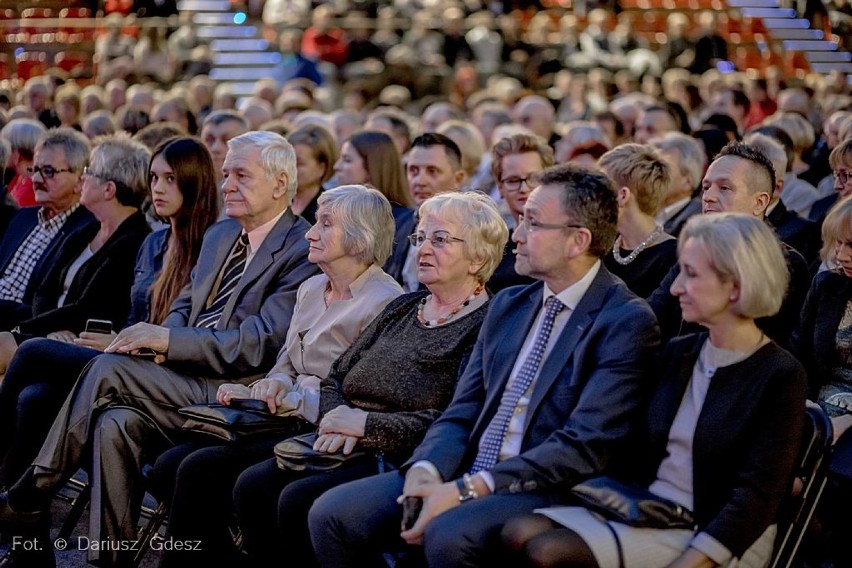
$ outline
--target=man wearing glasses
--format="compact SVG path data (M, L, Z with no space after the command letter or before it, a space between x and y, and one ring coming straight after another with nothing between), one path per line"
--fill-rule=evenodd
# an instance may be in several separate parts
M21 320L32 317L30 304L34 292L54 260L62 242L68 234L96 222L91 213L78 205L82 186L81 175L88 161L90 146L85 136L71 128L57 128L42 135L35 148L33 165L27 170L32 179L37 206L20 209L12 219L0 243L0 330L11 331Z
M566 164L543 171L538 178L540 186L530 193L512 238L517 247L516 271L542 281L503 291L495 296L451 403L401 470L354 482L330 490L315 502L309 518L314 548L321 566L338 568L377 565L382 552L393 549L400 537L410 544L422 544L429 566L499 566L506 560L494 557L501 527L508 518L556 503L571 485L606 468L608 458L617 453L647 387L643 375L660 343L656 321L648 306L605 269L600 260L611 247L616 235L617 203L613 184L601 173ZM422 498L422 509L415 521L400 532L402 510L397 503L408 497Z

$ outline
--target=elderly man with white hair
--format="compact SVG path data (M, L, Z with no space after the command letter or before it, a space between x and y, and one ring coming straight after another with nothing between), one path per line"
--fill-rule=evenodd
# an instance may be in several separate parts
M537 135L547 140L549 145L554 148L556 143L559 139L559 135L554 132L555 114L555 109L548 99L538 95L529 95L519 100L515 105L513 109L514 118L517 123L527 128Z
M231 140L224 166L224 206L229 219L212 226L207 232L190 285L178 296L162 326L142 322L123 330L101 356L97 357L81 377L58 416L34 464L8 492L0 493L0 526L11 534L41 536L52 495L84 464L86 455L92 456L92 516L89 533L90 539L115 543L135 540L143 459L168 446L185 421L177 411L186 405L215 401L218 386L226 382L248 384L272 367L288 331L299 285L318 270L308 262L307 223L289 209L296 190L296 155L291 145L278 134L252 131ZM89 560L107 566L126 562L132 551L89 549ZM49 545L25 566L48 564L52 552Z

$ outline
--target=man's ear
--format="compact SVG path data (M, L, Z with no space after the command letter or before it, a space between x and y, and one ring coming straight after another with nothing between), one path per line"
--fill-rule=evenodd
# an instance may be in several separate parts
M754 197L754 213L756 216L760 215L764 215L768 206L770 202L770 197L769 193L765 192L758 192Z
M454 175L455 187L460 190L464 185L467 178L467 173L463 170L457 170Z
M588 228L580 228L573 231L572 235L569 238L569 249L571 257L577 257L587 252L591 246L592 240L592 235Z
M278 175L275 186L273 190L273 195L276 199L287 195L287 189L289 182L289 178L286 172L281 171Z

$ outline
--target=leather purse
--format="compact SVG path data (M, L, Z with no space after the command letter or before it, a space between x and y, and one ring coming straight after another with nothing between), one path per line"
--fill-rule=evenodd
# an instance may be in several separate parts
M327 472L338 468L346 462L365 457L373 457L373 454L357 449L347 455L340 451L333 453L316 452L313 447L318 437L317 432L313 432L292 437L275 444L274 451L278 468L286 471L309 472ZM379 456L380 473L383 469L381 456Z
M641 528L672 529L695 529L695 523L692 511L672 501L655 495L647 489L634 484L625 483L606 476L601 476L588 479L574 486L571 491L572 496L586 508L601 515L606 519Z
M233 399L229 405L214 404L197 404L181 408L178 412L187 419L182 426L183 430L210 435L229 442L233 442L246 437L261 434L272 434L293 435L303 430L303 420L289 416L278 416L269 412L267 402L254 399Z

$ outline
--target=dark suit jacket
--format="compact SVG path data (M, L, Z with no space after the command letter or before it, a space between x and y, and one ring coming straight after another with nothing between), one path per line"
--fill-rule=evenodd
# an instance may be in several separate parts
M810 272L807 264L801 254L791 247L782 242L784 250L790 279L786 296L777 315L756 319L757 325L774 341L785 348L789 348L792 331L798 322L800 310L806 296L810 279ZM680 265L676 264L662 282L657 290L649 297L648 301L660 324L663 340L667 341L676 336L699 332L705 329L698 324L683 321L679 300L670 293L671 286L680 272Z
M838 201L839 193L834 193L815 202L811 208L809 215L809 219L817 224L821 229L823 221L832 207Z
M811 395L815 401L820 388L831 379L830 369L841 365L836 350L836 335L847 304L852 297L852 279L841 273L830 271L823 271L815 277L801 311L801 319L793 335L792 345L793 351L808 371Z
M717 370L712 379L694 432L693 465L694 514L699 529L711 535L738 557L774 522L780 502L789 493L793 470L801 441L805 403L806 380L804 371L794 357L773 343L768 343L746 360ZM676 338L664 350L658 377L662 378L649 404L645 426L637 429L629 451L618 458L622 476L647 486L654 481L660 464L667 455L669 432L693 373L693 368L707 334L703 333Z
M170 329L168 364L184 373L195 376L227 376L230 380L244 382L262 376L274 365L278 351L284 343L294 309L298 287L308 278L318 272L318 268L307 260L308 244L304 236L310 226L288 209L265 239L248 266L226 305L215 329L193 327L203 309L225 261L243 228L237 221L229 219L213 224L205 234L199 258L190 283L172 304L170 313L163 324Z
M22 320L32 316L31 305L35 291L44 279L48 271L56 260L60 245L67 236L77 230L97 223L93 215L81 205L75 212L71 214L57 234L47 247L34 268L21 303L4 300L0 300L0 330L10 330ZM0 244L0 273L5 271L17 250L36 225L38 220L37 215L39 207L28 207L19 210L11 220Z
M520 455L504 460L491 469L497 493L562 490L603 469L627 433L629 423L642 406L649 388L644 376L658 349L659 332L654 318L646 303L631 292L602 265L591 286L576 307L548 358L544 361L532 393ZM451 479L470 469L478 449L478 443L496 411L521 347L542 306L543 284L539 282L529 286L506 289L495 296L468 364L449 407L431 427L410 461L427 460L435 465L444 479Z
M702 214L702 201L700 195L693 198L679 211L667 221L664 224L664 231L669 234L677 238L688 219L697 214Z
M402 277L402 273L408 251L410 244L407 237L416 231L416 218L414 210L399 206L393 206L393 213L395 221L395 233L393 246L391 255L384 265L383 270L394 278L401 285L403 284Z
M62 294L68 269L99 231L100 223L88 226L70 235L61 245L54 263L34 295L32 308L34 317L19 322L21 334L32 336L43 336L53 331L68 330L77 333L83 331L88 318L111 320L114 329L119 330L126 320L130 307L130 289L133 282L135 261L140 247L150 230L143 213L137 211L122 222L112 235L97 252L81 266L72 281L63 305L58 308L57 303Z
M807 220L788 210L782 201L780 200L766 219L775 230L780 240L795 249L802 255L809 266L816 260L821 244L821 239L817 226L814 222Z

